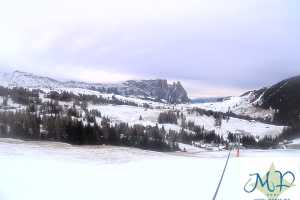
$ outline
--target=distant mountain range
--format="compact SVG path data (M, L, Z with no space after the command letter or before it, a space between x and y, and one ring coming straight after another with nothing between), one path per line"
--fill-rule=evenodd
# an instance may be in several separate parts
M163 79L149 80L131 80L123 82L111 84L95 83L90 83L74 81L68 81L64 82L48 77L40 76L30 73L18 71L14 71L13 73L4 73L0 74L0 85L7 87L15 87L38 88L47 88L51 89L60 88L80 88L109 93L117 94L127 96L134 96L139 98L143 98L150 99L156 101L164 101L170 103L186 103L190 101L188 95L186 91L180 82L174 82L173 84L169 84L167 80Z

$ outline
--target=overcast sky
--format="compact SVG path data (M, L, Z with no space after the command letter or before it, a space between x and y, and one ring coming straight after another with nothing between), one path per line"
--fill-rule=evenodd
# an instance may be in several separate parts
M169 0L38 0L10 0L1 3L0 10L0 65L1 71L20 70L50 76L61 79L73 79L94 82L113 82L132 79L166 78L170 80L181 80L192 97L199 96L214 96L235 95L249 89L259 88L271 84L287 77L300 74L300 4L298 0Z

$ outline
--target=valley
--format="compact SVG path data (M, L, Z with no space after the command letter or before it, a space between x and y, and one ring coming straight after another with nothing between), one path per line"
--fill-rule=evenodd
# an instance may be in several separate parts
M160 89L169 87L167 82L156 82L163 85L152 87L145 87L146 82L141 85L139 91L143 88L144 96L140 93L120 94L119 88L103 90L93 87L86 83L77 83L73 81L71 85L65 82L61 82L50 78L18 71L10 75L3 75L1 94L2 104L0 109L4 114L10 112L14 113L25 112L32 116L38 116L37 120L43 120L37 124L40 128L23 127L23 132L28 132L28 135L23 135L24 139L40 139L66 142L75 144L117 144L127 146L132 137L126 130L133 128L133 131L145 130L149 129L145 136L147 141L159 141L160 145L166 145L175 150L187 150L179 148L181 143L200 148L211 146L226 148L231 143L237 143L236 133L241 138L243 146L253 148L289 148L286 144L291 143L283 140L295 138L285 138L281 135L290 126L274 122L274 117L278 111L271 107L267 109L260 106L264 92L251 91L236 97L228 97L215 102L199 103L192 103L188 101L184 103L174 103L168 102L168 98L157 99ZM78 121L83 128L95 127L84 142L77 138L86 137L67 132L65 124L59 128L51 127L49 123L56 123L55 120ZM2 120L1 137L21 137L10 132L12 124L4 124L8 121ZM172 102L182 102L182 98L186 99L187 95L183 87L178 99L172 99ZM133 146L148 148L139 143L134 139ZM111 139L109 131L114 131L113 141L107 142ZM165 121L158 121L165 114ZM157 131L156 139L153 138L156 133L151 131ZM128 81L133 84L139 81ZM60 134L59 129L64 130ZM151 148L161 148L156 146ZM150 82L154 84L155 80ZM137 85L131 87L137 88Z

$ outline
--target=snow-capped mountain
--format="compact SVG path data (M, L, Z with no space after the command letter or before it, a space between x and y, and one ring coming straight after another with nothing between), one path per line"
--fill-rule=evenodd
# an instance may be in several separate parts
M170 84L165 80L161 79L151 80L131 80L119 83L110 84L94 83L90 83L73 81L69 81L65 82L53 79L48 77L35 75L35 74L18 71L14 71L12 74L4 73L0 74L0 84L6 87L15 87L38 88L49 88L53 89L58 88L80 88L109 93L117 94L127 96L133 96L141 98L146 98L154 100L165 101L169 103L185 103L189 101L189 99L186 91L183 87L180 82Z

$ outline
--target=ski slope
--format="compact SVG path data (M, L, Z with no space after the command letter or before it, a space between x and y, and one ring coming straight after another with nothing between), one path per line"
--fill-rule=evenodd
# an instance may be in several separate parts
M6 140L0 139L0 163L1 167L0 174L0 200L54 200L65 200L69 199L76 200L88 199L93 200L103 199L108 200L147 200L160 199L185 200L212 199L224 165L227 152L172 153L163 153L147 151L131 148L104 146L88 146L78 147L60 143L36 142L26 142L10 139ZM232 155L217 199L239 200L238 190L240 186L238 181L238 159ZM240 153L246 159L261 157L271 157L275 159L279 157L288 157L299 158L300 150L278 151L253 151L247 150Z

